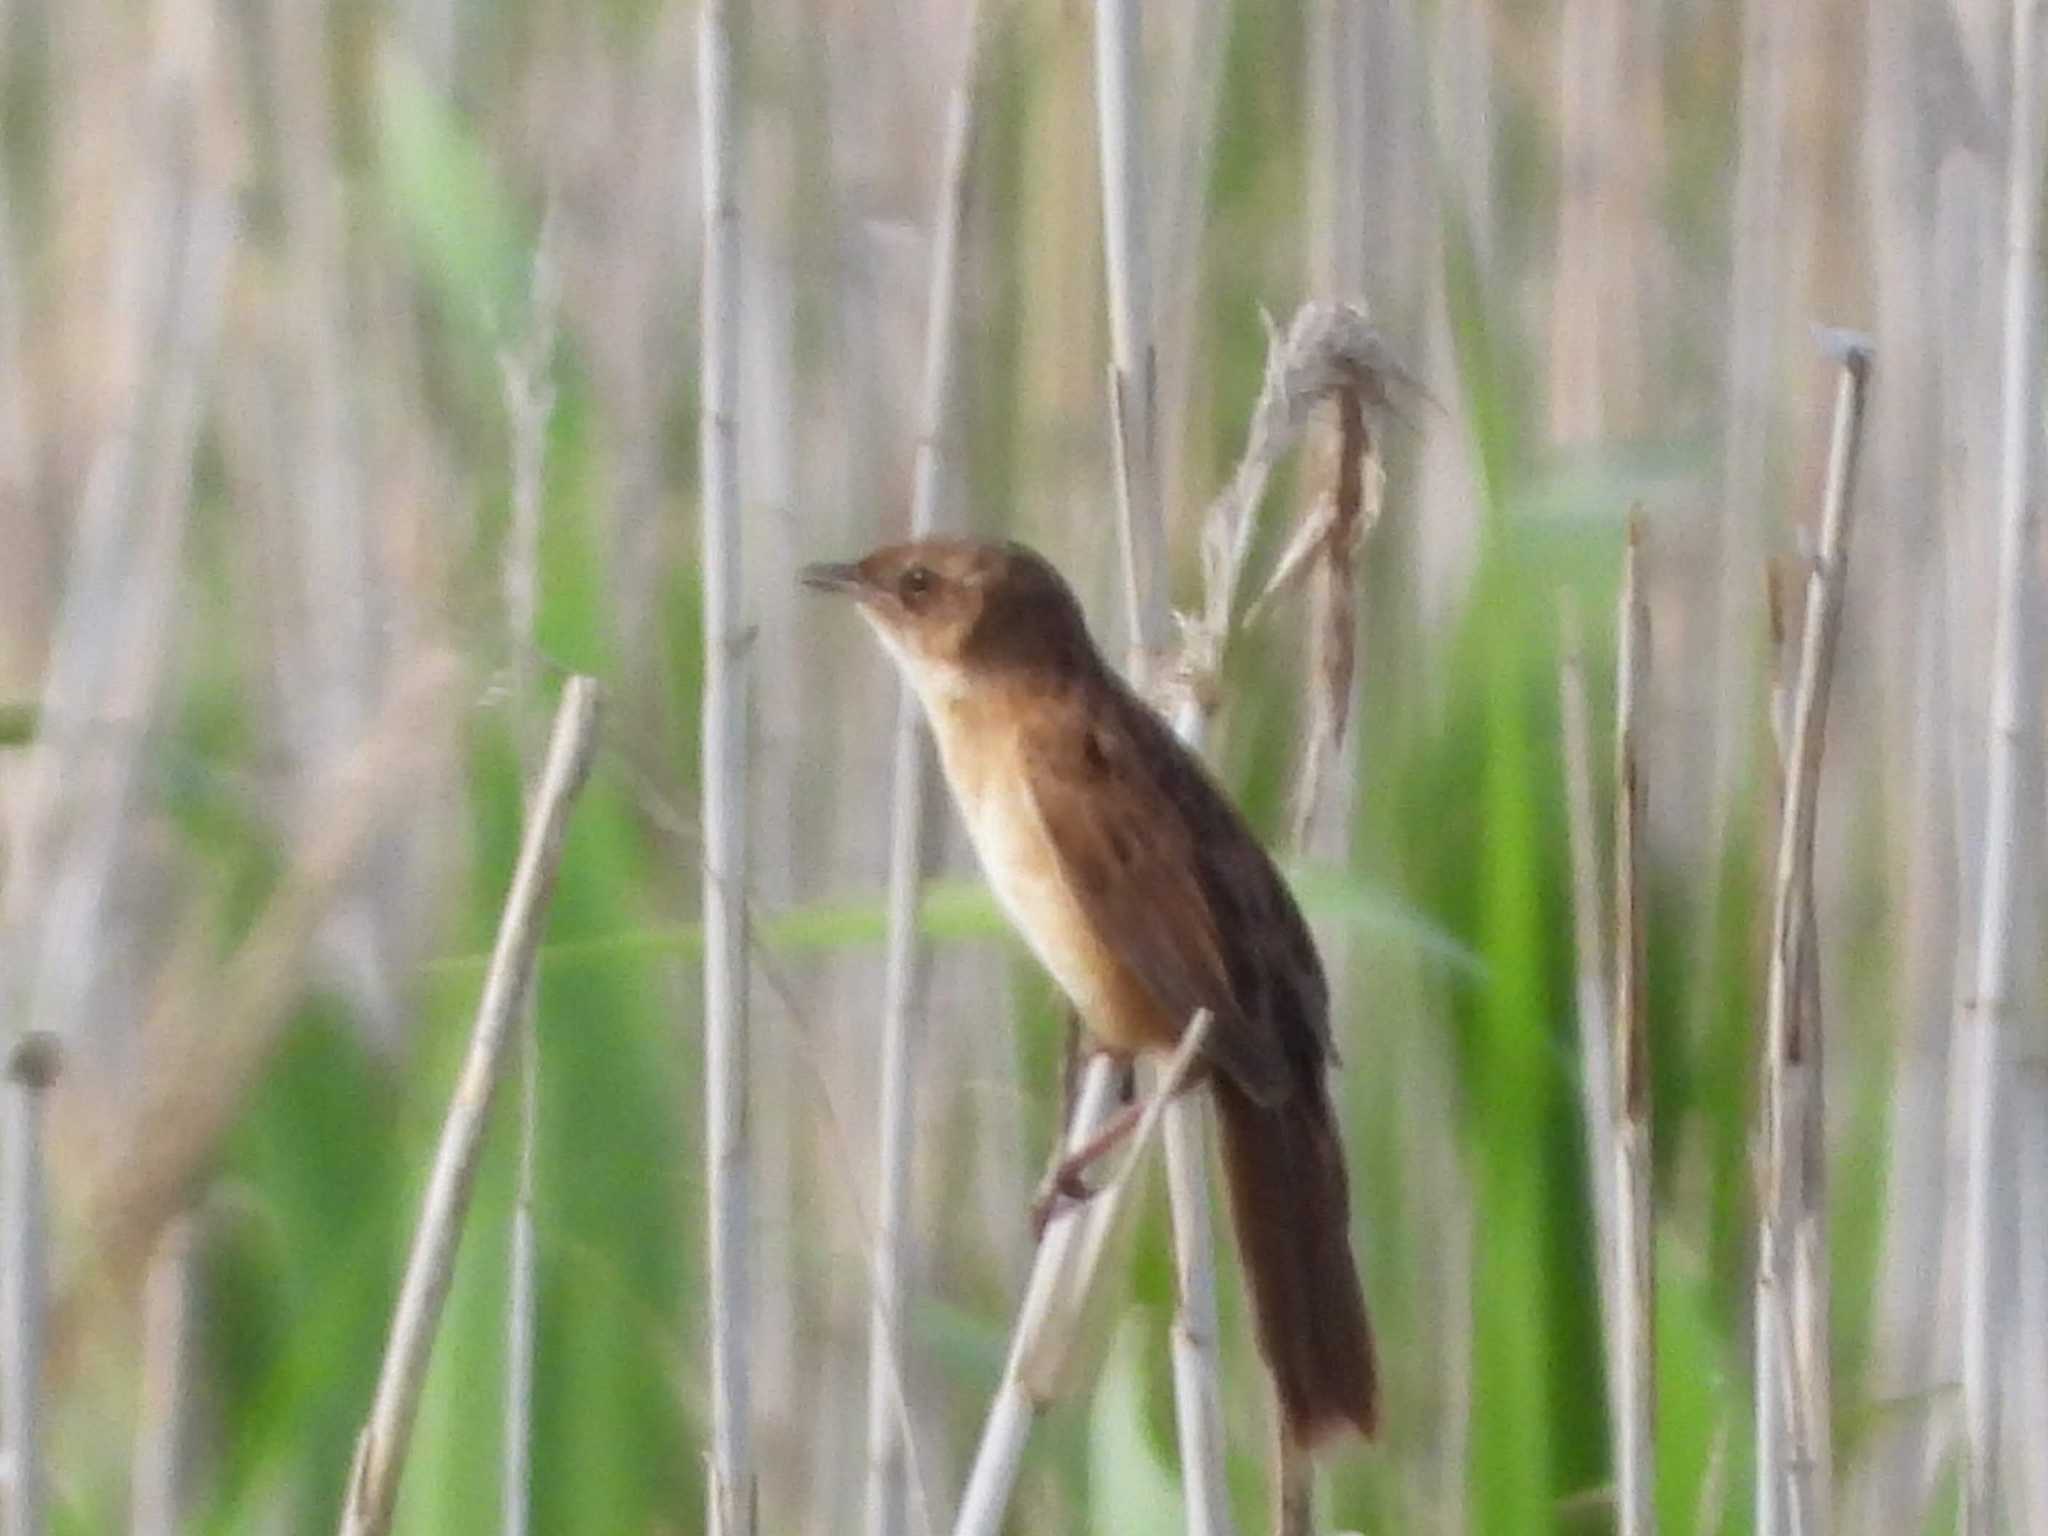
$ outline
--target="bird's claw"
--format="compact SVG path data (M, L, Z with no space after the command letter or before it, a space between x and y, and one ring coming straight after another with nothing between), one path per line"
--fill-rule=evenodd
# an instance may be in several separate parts
M1064 1163L1049 1174L1032 1202L1030 1214L1034 1239L1041 1239L1052 1218L1058 1211L1063 1200L1077 1204L1084 1203L1096 1195L1099 1190L1084 1179L1081 1168Z

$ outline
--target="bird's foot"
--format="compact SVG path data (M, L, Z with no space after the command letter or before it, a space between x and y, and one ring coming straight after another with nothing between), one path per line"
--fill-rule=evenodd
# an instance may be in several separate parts
M1030 1215L1034 1239L1042 1238L1046 1228L1065 1200L1079 1205L1091 1199L1100 1191L1082 1176L1089 1160L1066 1157L1047 1174L1031 1204Z

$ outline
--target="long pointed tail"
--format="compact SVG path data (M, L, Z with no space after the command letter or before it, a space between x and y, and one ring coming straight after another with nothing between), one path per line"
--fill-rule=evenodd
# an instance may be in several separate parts
M1373 1345L1361 1284L1348 1244L1349 1206L1344 1154L1328 1092L1318 1078L1272 1108L1261 1107L1219 1073L1212 1077L1238 1244L1254 1305L1260 1348L1275 1379L1287 1431L1295 1444L1309 1450L1347 1431L1372 1437L1378 1421L1378 1393Z

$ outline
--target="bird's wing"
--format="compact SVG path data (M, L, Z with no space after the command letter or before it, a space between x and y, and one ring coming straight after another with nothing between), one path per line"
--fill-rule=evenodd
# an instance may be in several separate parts
M1301 954L1262 926L1273 921L1271 884L1303 943L1308 942L1289 899L1251 833L1185 750L1137 700L1121 698L1116 713L1057 707L1036 711L1022 741L1024 776L1068 889L1105 941L1168 1016L1183 1022L1204 1007L1214 1016L1203 1054L1254 1100L1271 1104L1287 1096L1297 1079L1289 1060L1294 1008L1275 1010L1273 959L1299 961ZM1310 944L1305 958L1320 1002L1321 973ZM1318 1013L1313 1030L1327 1028Z

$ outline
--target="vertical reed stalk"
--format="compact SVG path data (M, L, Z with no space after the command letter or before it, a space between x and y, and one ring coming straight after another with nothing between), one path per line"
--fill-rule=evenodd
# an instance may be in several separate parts
M12 1043L6 1066L4 1153L4 1212L0 1212L0 1353L0 1414L4 1414L4 1448L10 1483L5 1492L4 1536L40 1536L44 1528L44 1472L41 1445L43 1419L41 1389L44 1366L48 1270L44 1149L46 1098L58 1072L59 1052L53 1037L30 1033Z
M1576 610L1567 606L1562 618L1563 663L1560 674L1560 705L1569 848L1572 876L1581 1103L1601 1305L1607 1399L1618 1415L1622 1395L1619 1379L1617 1257L1622 1252L1617 1234L1615 1171L1620 1157L1613 1141L1617 1122L1613 1106L1615 1048L1608 1011L1609 966L1606 952L1592 765L1592 750L1581 634Z
M1166 640L1169 613L1165 571L1165 524L1157 474L1156 396L1151 273L1147 225L1148 194L1144 140L1144 105L1139 75L1143 55L1138 0L1095 0L1095 80L1113 380L1111 426L1120 468L1118 495L1129 503L1118 522L1131 641L1140 654L1136 671L1143 686Z
M533 1404L538 1307L538 1260L535 1206L540 1085L539 1045L536 1028L537 1005L531 993L518 1025L517 1054L519 1087L516 1184L508 1266L500 1521L501 1536L525 1536L530 1526ZM522 767L521 783L530 782L530 772Z
M1900 1035L1890 1072L1882 1244L1877 1263L1867 1389L1874 1400L1926 1400L1931 1381L1955 1378L1940 1357L1956 1337L1941 1281L1960 1226L1947 1220L1960 1189L1947 1186L1946 1113L1954 1070L1956 977L1972 972L1955 844L1952 750L1956 704L1945 618L1948 523L1959 514L1982 526L1987 498L1945 487L1942 415L1965 408L1942 358L1971 356L1975 390L1987 369L1971 327L1944 323L1943 310L1980 301L1975 292L1946 291L1939 274L1938 148L1955 127L1952 114L1930 110L1923 91L1926 32L1892 20L1912 16L1938 31L1951 26L1943 5L1871 8L1863 34L1863 122L1857 135L1869 195L1866 239L1871 317L1877 348L1888 358L1929 358L1935 366L1891 370L1873 403L1866 506L1892 533L1873 600L1888 620L1870 628L1871 670L1882 679L1906 766L1898 789L1905 824L1888 842L1900 907ZM1921 1471L1935 1413L1884 1413L1846 1461L1845 1525L1862 1530L1926 1530ZM1981 161L1964 172L1974 182L1992 169ZM1975 454L1948 457L1983 473Z
M1174 1273L1179 1303L1172 1334L1176 1418L1190 1536L1231 1532L1221 1394L1215 1278L1215 1247L1211 1230L1207 1167L1210 1115L1206 1094L1197 1091L1168 1099L1164 1113L1163 1130L1168 1196L1174 1234ZM1163 1081L1155 1078L1154 1093L1166 1092Z
M545 221L534 259L525 336L518 347L500 358L501 385L511 444L511 527L505 574L512 685L512 714L523 794L539 768L531 724L535 625L539 598L540 544L546 440L555 400L551 377L558 286L551 243L552 221ZM518 1027L519 1097L517 1178L509 1262L500 1521L501 1536L524 1536L530 1526L532 1417L538 1296L535 1190L540 1084L536 1031L537 983Z
M755 1480L751 1454L748 1350L751 1316L749 1278L751 1149L748 1120L748 1015L744 659L737 409L741 289L733 53L729 0L705 0L700 18L698 66L703 235L700 479L705 661L702 719L704 986L708 1158L712 1433L710 1526L713 1536L751 1536L755 1520Z
M2018 1320L2008 1358L2008 1380L2016 1423L2006 1443L2029 1448L2021 1458L2013 1528L2033 1532L2048 1530L2048 1464L2038 1450L2048 1443L2048 1068L2037 1049L2014 1074L2016 1141L2014 1155L2021 1172L2016 1191L2019 1214L2015 1236L2019 1277L2016 1300Z
M1820 767L1840 624L1870 353L1864 339L1834 332L1828 339L1840 368L1819 548L1808 581L1802 638L1784 753L1784 791L1776 866L1765 1026L1765 1161L1756 1285L1758 1528L1763 1535L1826 1536L1832 1509L1826 1212L1822 1038L1812 884Z
M192 1450L190 1412L197 1393L194 1368L200 1363L195 1283L202 1218L189 1210L173 1218L162 1232L148 1268L142 1295L142 1368L130 1496L131 1536L175 1536L185 1528L187 1462Z
M370 1415L357 1445L339 1528L343 1536L384 1536L390 1527L398 1486L481 1157L482 1144L510 1045L530 989L547 908L565 844L569 814L588 774L595 747L598 698L596 684L586 677L572 677L564 689L484 984L471 1040L443 1126L397 1302Z
M53 1334L49 1297L46 1114L63 1047L111 1002L108 969L129 938L115 896L130 873L155 724L167 685L183 535L195 494L193 474L237 228L222 135L208 131L223 106L213 6L196 2L148 6L146 66L132 137L114 152L133 155L111 245L111 303L95 364L110 392L74 513L64 590L43 665L35 750L20 773L0 915L0 1010L10 1011L0 1106L0 1443L10 1475L0 1527L6 1536L37 1536L45 1528L42 1387ZM28 486L24 465L10 486L0 463L0 493ZM12 507L19 528L34 511Z
M0 180L0 506L29 507L36 484L37 457L25 351L25 325L10 186ZM12 26L11 6L0 2L0 57L7 57ZM10 585L0 589L10 600L21 601L27 594ZM25 580L29 572L22 570L19 576Z
M870 1536L892 1536L903 1526L906 1470L907 1406L903 1384L901 1326L908 1257L914 1111L913 1091L924 974L916 927L927 858L928 805L932 770L914 697L899 684L892 767L891 833L882 1031L877 1219L874 1243L868 1396L867 1530ZM948 100L943 160L931 246L923 375L909 536L921 539L940 525L940 499L948 479L945 437L958 362L961 236L967 205L981 39L980 0L970 0L955 80Z
M1655 1349L1655 1225L1653 1212L1650 1055L1645 1003L1646 921L1642 844L1646 816L1641 717L1650 660L1649 616L1642 587L1640 518L1630 517L1619 611L1616 724L1615 973L1611 1086L1606 1097L1614 1118L1612 1135L1613 1313L1611 1342L1616 1359L1609 1377L1620 1389L1615 1403L1620 1536L1654 1536L1656 1395Z
M1043 1364L1048 1353L1064 1353L1067 1329L1055 1325L1072 1318L1058 1306L1088 1229L1082 1212L1069 1206L1056 1209L1040 1242L1021 1303L1003 1373L985 1424L953 1528L954 1536L996 1536L1001 1530L1031 1425L1051 1398L1053 1375ZM1071 1150L1082 1146L1110 1114L1116 1098L1116 1067L1106 1055L1091 1058L1077 1088L1066 1145Z
M2010 1215L1996 1200L2003 1170L2002 1081L2009 1057L2005 1035L2013 1006L2013 965L2018 889L2038 876L2036 826L2039 819L2035 692L2038 686L2037 542L2030 459L2040 425L2038 373L2039 202L2043 160L2038 48L2041 0L2014 0L2010 45L2012 70L2008 144L2007 257L2003 295L2002 422L1999 492L1999 581L1991 692L1983 870L1974 1007L1967 1012L1964 1060L1968 1158L1965 1182L1962 1323L1963 1470L1962 1523L1963 1536L1993 1536L2000 1518L1999 1377L2004 1357L1995 1325L2008 1270L2003 1245Z
M1192 393L1199 373L1202 279L1212 177L1233 10L1226 0L1195 0L1175 12L1175 65L1169 72L1170 149L1164 154L1166 185L1158 199L1153 282L1158 298L1154 316L1158 420L1158 485L1162 506L1177 506L1189 499L1185 482L1191 465L1185 449L1195 429Z
M1139 687L1149 687L1170 642L1170 609L1165 566L1166 522L1159 491L1151 273L1146 221L1147 197L1138 0L1096 0L1096 95L1112 349L1111 430L1117 454L1119 519L1134 670ZM1206 1098L1198 1091L1171 1100L1164 1114L1164 1140L1170 1210L1175 1234L1176 1313L1172 1349L1177 1423L1190 1536L1209 1536L1230 1530L1218 1355L1213 1242L1207 1172L1208 1118ZM1200 722L1189 716L1176 723L1180 736L1199 752Z
M1742 7L1741 80L1725 364L1725 415L1720 468L1721 592L1718 633L1711 793L1710 847L1723 847L1739 776L1750 739L1744 720L1743 693L1755 623L1754 579L1761 545L1756 510L1765 504L1783 271L1786 114L1795 19L1787 7L1761 3Z

